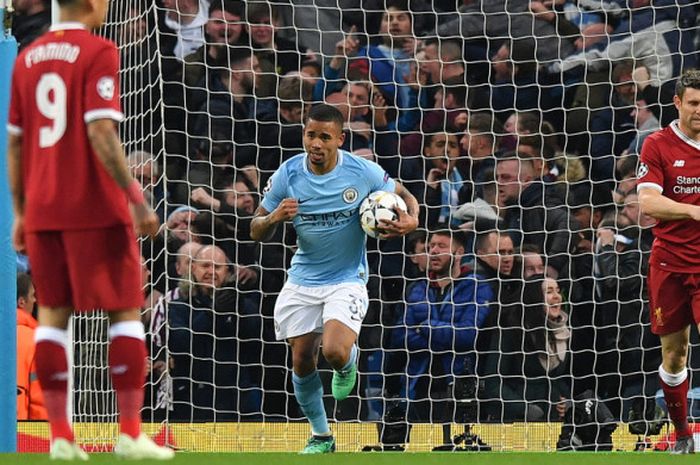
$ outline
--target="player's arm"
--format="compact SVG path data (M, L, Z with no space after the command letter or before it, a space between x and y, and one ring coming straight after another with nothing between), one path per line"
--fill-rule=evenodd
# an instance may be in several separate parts
M389 238L401 236L408 234L416 229L418 225L418 221L419 207L417 199L400 183L396 181L395 193L403 199L407 207L407 213L397 208L398 219L394 221L382 221L381 225L385 232L382 236L384 238Z
M14 221L12 235L13 247L20 252L24 251L25 246L24 241L23 225L24 207L25 200L22 176L21 153L22 136L18 134L9 134L8 145L8 172L10 188L12 196L14 212Z
M258 207L251 222L251 227L250 235L253 240L258 241L267 241L273 236L278 224L291 220L297 214L299 205L297 200L293 198L284 198L273 212L269 212L261 206Z
M159 230L159 221L157 216L145 202L140 183L132 177L128 168L122 146L114 121L110 119L98 119L88 123L87 130L90 144L104 168L119 186L125 191L130 202L133 206L133 210L135 225L139 234L154 236Z
M639 189L638 196L641 212L661 221L667 221L691 219L696 221L700 221L700 206L677 202L666 197L658 190L651 187L644 187Z

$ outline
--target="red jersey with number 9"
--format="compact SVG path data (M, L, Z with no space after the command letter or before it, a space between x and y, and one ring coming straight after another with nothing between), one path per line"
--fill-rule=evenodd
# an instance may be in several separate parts
M17 58L13 73L8 133L22 136L21 157L23 188L25 199L25 230L29 232L55 230L95 229L131 223L126 195L106 171L92 149L88 137L87 124L98 119L109 119L119 122L124 118L119 105L118 51L114 43L90 33L80 23L62 23L56 25L25 49Z

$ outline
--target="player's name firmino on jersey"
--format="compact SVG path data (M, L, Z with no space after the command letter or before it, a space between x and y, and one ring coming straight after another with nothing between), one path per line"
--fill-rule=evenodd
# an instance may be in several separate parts
M67 61L65 62L74 63L77 59L80 53L80 46L64 42L60 42L58 43L50 43L36 46L27 52L24 59L26 67L30 68L33 64L37 64L45 61L54 60Z

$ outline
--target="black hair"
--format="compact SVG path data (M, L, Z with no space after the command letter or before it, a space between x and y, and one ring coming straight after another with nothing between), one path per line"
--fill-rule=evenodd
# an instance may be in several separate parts
M246 12L245 3L239 0L216 0L210 4L209 13L210 17L213 11L223 11L228 13L239 17L245 20Z
M443 223L438 223L433 230L429 232L429 237L432 237L434 235L439 235L451 238L452 241L463 247L466 247L466 243L467 241L464 232L461 230L457 230L450 228L449 224Z
M334 106L326 104L319 104L312 107L308 114L306 121L312 120L320 122L334 122L342 129L344 125L345 119L342 113Z
M32 285L31 277L27 273L19 272L17 274L17 299L21 298L28 298L30 289Z

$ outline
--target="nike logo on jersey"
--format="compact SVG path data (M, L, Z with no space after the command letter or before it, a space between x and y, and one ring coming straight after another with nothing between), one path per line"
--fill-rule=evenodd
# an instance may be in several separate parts
M310 198L308 198L303 200L299 199L298 202L298 204L301 205L304 203L305 203L312 199Z

